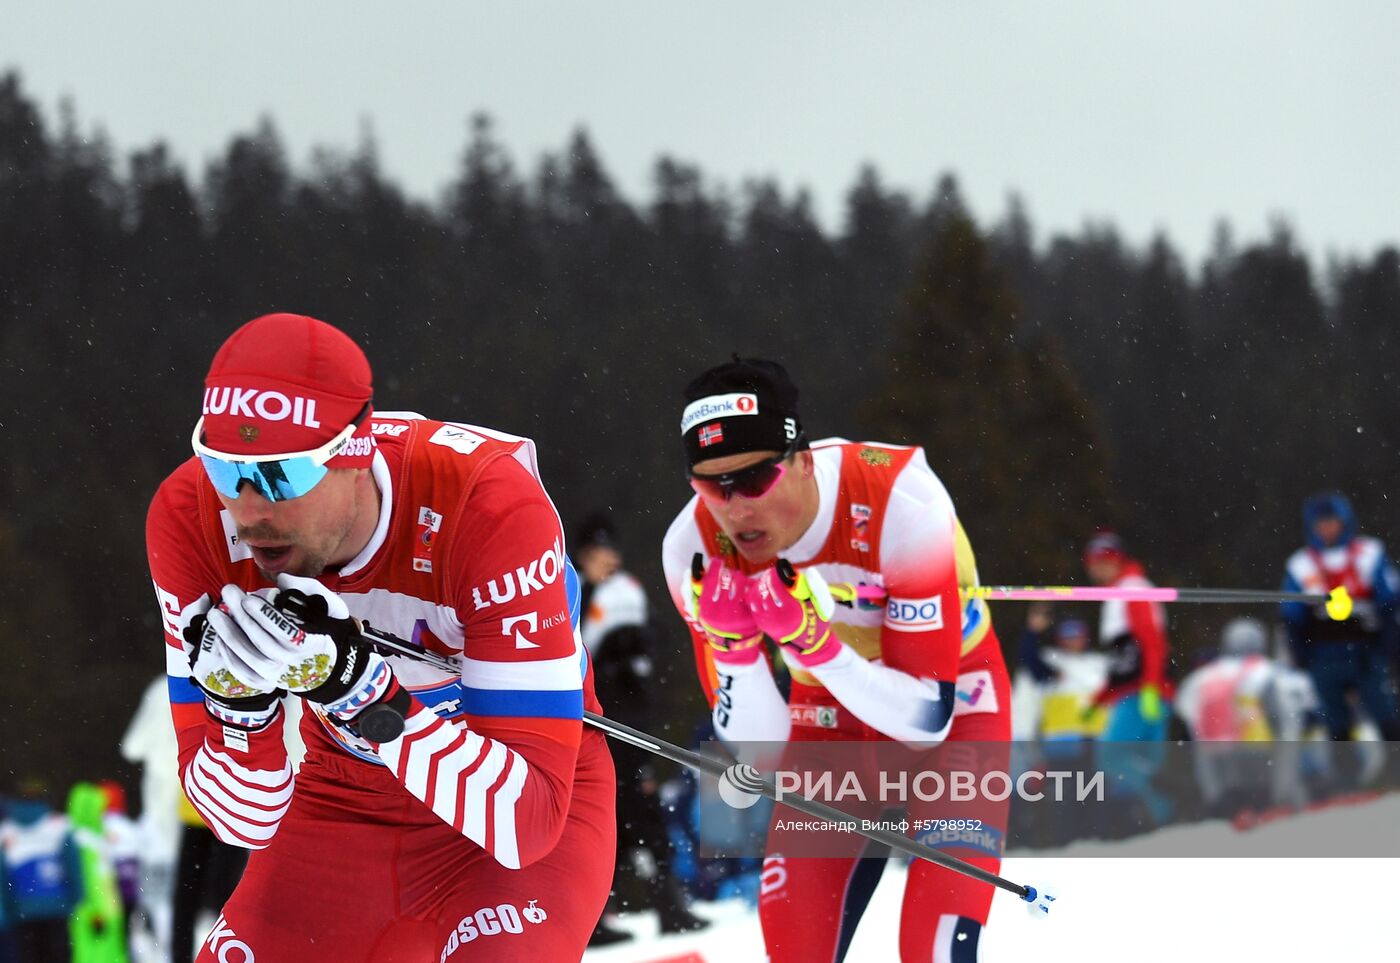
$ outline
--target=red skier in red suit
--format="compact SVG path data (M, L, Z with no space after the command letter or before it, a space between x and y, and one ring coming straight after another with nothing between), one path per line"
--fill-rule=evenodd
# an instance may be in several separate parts
M1004 743L1010 738L1009 683L987 605L977 600L961 601L959 588L978 584L973 552L949 496L919 448L831 439L808 443L798 415L796 387L781 366L769 360L738 359L705 372L687 387L681 430L695 496L675 519L664 541L663 558L674 601L690 627L698 671L718 737L729 744L878 744L890 759L891 743L967 753L970 745ZM881 858L785 856L803 843L783 807L777 807L769 831L759 910L769 960L773 963L841 960L885 862ZM900 953L903 960L974 963L991 902L993 887L920 860L909 869L900 927ZM988 820L984 831L949 836L933 826L940 814L911 801L908 810L914 837L991 872L999 870L1006 809L998 805L978 811ZM831 607L826 583L859 583L886 599L880 604ZM792 683L785 700L773 676L780 658ZM996 747L986 760L996 764L1004 747ZM793 566L784 579L779 560Z
M574 627L578 583L566 559L559 519L538 477L533 443L491 430L372 410L370 365L355 342L333 327L308 317L282 314L260 317L234 332L213 359L193 440L195 454L161 484L146 520L149 562L164 621L170 693L184 790L221 840L255 850L242 881L201 949L198 961L380 963L579 959L608 894L613 866L615 776L602 736L581 724L584 709L598 710L588 662ZM459 660L459 674L370 651L350 616ZM294 775L283 744L280 696L287 690L304 699L305 762ZM398 735L361 723L383 705L405 719ZM295 589L310 615L301 626L282 611Z

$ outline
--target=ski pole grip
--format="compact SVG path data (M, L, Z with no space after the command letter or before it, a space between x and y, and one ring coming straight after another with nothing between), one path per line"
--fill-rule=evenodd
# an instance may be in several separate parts
M276 594L275 603L278 608L293 616L301 623L320 618L325 618L328 614L328 607L325 599L319 596L309 595L299 589L292 588L280 591Z
M785 558L779 558L776 565L776 571L785 586L790 589L796 585L797 577L796 571L790 562Z
M392 741L401 735L405 726L404 714L395 706L389 703L379 702L365 709L354 719L354 727L364 739L378 744Z

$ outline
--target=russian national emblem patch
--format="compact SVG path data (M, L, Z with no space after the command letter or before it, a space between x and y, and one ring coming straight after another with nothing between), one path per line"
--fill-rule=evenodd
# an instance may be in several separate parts
M722 531L717 531L715 535L715 541L719 556L732 557L736 555L737 551L736 547L727 534Z

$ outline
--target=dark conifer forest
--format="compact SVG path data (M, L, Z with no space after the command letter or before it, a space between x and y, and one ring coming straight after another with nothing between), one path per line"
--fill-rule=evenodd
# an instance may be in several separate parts
M1317 489L1338 488L1354 499L1363 530L1387 540L1400 530L1400 503L1389 497L1400 438L1395 410L1400 314L1400 251L1393 247L1317 264L1280 222L1265 239L1239 243L1225 223L1204 263L1187 263L1164 235L1138 248L1104 222L1048 237L1034 230L1034 198L1011 199L1000 216L979 223L933 157L923 191L896 190L881 178L877 158L853 175L837 228L822 227L802 186L758 179L724 190L682 158L658 156L649 197L622 197L582 127L546 157L515 157L482 115L466 123L458 173L437 198L410 198L380 164L371 138L352 150L322 149L308 165L291 163L272 119L231 137L206 169L189 170L160 142L122 157L70 111L47 116L14 73L0 77L0 407L6 466L0 474L1 716L8 726L0 784L39 774L53 782L123 773L115 746L146 684L163 670L162 634L144 557L143 519L154 488L185 457L210 355L237 324L274 309L310 314L340 326L363 343L376 371L376 406L499 428L536 439L545 480L568 526L598 508L611 511L632 568L646 584L672 659L662 679L680 735L692 730L701 703L685 636L662 587L658 547L667 525L688 498L677 429L684 383L734 353L780 359L800 382L808 434L921 444L951 492L977 552L983 582L1080 584L1082 541L1099 525L1116 527L1159 585L1277 588L1285 555L1301 543L1300 500ZM1179 675L1232 612L1178 606L1170 619ZM994 610L1005 642L1019 631L1024 611L1007 603Z

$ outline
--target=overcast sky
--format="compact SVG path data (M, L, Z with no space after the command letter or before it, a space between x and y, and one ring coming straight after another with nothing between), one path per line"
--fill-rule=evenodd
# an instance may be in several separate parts
M561 148L573 127L584 125L627 196L649 198L651 165L662 152L698 164L710 178L734 186L757 174L811 189L824 223L839 226L845 193L862 161L873 161L889 183L925 197L940 171L956 172L975 214L985 223L1001 216L1009 191L1023 194L1041 239L1093 219L1113 221L1136 244L1163 228L1194 263L1207 250L1215 221L1224 215L1244 240L1262 237L1273 215L1287 216L1315 252L1364 253L1400 240L1399 3L1166 0L1159 2L817 2L813 0L639 0L353 3L348 0L242 0L232 3L125 0L120 3L0 0L0 69L14 67L51 117L61 96L72 97L84 127L99 123L123 152L163 138L198 172L237 133L272 114L298 165L316 144L353 148L364 120L374 125L386 171L415 195L432 199L454 174L473 111L489 111L517 164L531 171L540 152Z

